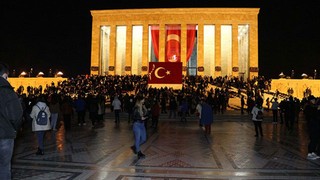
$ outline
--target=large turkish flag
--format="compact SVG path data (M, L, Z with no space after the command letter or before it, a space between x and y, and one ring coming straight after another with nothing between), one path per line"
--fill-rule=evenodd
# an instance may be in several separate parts
M180 62L174 62L176 63L170 62L149 62L148 81L149 84L182 84L182 63Z
M166 62L181 62L180 57L180 42L181 30L180 25L167 25L167 29L166 48Z

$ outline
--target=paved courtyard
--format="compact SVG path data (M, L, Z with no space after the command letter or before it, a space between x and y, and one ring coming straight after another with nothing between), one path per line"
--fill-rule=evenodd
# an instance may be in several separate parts
M288 132L282 124L273 125L271 121L271 111L267 116L263 123L264 137L260 138L254 137L254 127L247 114L243 115L237 110L229 110L224 114L215 115L215 120L212 126L212 134L206 136L194 116L189 117L186 123L180 122L179 118L169 120L167 114L161 114L158 131L148 128L148 141L141 147L147 158L139 160L131 151L130 147L133 143L132 125L128 123L126 113L122 113L120 127L115 127L113 113L108 112L105 116L104 127L93 129L88 119L86 126L78 127L75 122L70 133L65 133L63 126L55 133L50 131L46 134L45 155L41 156L35 155L37 147L35 134L31 132L31 127L25 128L16 141L13 163L13 179L21 180L50 179L80 179L133 180L188 180L211 179L223 180L250 179L320 179L320 160L310 161L306 160L308 137L305 131L305 123L301 117L293 132Z

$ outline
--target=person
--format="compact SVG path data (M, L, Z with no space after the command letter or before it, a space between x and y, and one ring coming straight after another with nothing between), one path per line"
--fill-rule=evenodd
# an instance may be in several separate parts
M86 103L84 99L84 95L83 94L79 94L77 99L74 101L74 105L73 103L75 109L77 113L78 122L78 126L81 126L86 125L85 119L86 109Z
M309 140L308 149L307 159L310 160L315 160L320 158L316 153L317 149L320 150L319 147L320 148L318 144L319 142L319 138L320 124L319 119L320 109L320 105L316 105L316 98L312 95L308 97L308 101L304 109L305 118L307 123L307 129L309 136L310 142Z
M288 131L292 132L294 124L295 118L295 104L293 100L293 96L290 96L287 101L286 103L285 110L285 120L286 126L288 130Z
M172 115L174 119L176 118L177 104L177 103L174 96L172 96L170 97L169 106L169 111L170 109L169 114L169 119L172 118Z
M144 143L146 142L146 129L144 123L147 118L147 110L145 106L144 105L144 99L142 96L138 96L136 102L133 113L133 130L134 134L135 142L133 146L131 146L132 151L138 156L138 159L145 158L145 156L141 151L141 150L140 146Z
M186 122L187 120L186 116L188 111L188 105L186 99L183 99L181 104L180 107L181 117L180 121L183 122L183 121Z
M157 99L151 108L152 121L152 125L151 127L155 129L153 130L156 130L158 126L158 123L161 109L160 106L159 101L158 103Z
M17 132L20 128L22 121L23 111L21 103L17 95L14 91L10 83L8 82L9 68L7 64L0 62L0 133L0 179L11 179L11 161L13 153L14 145L14 140L17 136Z
M60 103L59 105L58 95L56 94L52 94L51 101L49 103L49 108L51 115L51 122L50 120L52 129L54 131L58 130L56 128L56 126L58 121L58 117L60 109Z
M279 110L280 120L280 124L283 124L284 120L284 116L286 105L287 104L285 99L283 99L279 104Z
M252 115L252 120L254 124L255 130L255 137L259 137L259 133L261 137L263 137L262 126L262 121L263 119L258 117L259 111L263 112L262 104L261 103L257 103L252 109L251 113Z
M38 142L38 149L36 153L36 155L44 155L44 140L45 132L51 129L51 125L49 121L49 119L51 115L49 108L46 103L43 95L39 95L41 96L37 97L37 102L32 108L32 112L31 110L30 116L32 119L32 131L36 133L37 138ZM44 110L47 115L47 122L45 125L41 125L36 122L38 114L43 108Z
M63 117L63 119L65 131L70 131L71 129L71 122L73 118L73 114L74 112L72 104L72 100L70 96L66 96L63 100L61 106L61 113Z
M167 104L166 97L164 97L164 94L161 98L161 103L160 101L161 105L161 113L167 113Z
M129 104L127 109L128 113L128 122L129 124L132 120L133 113L133 109L135 105L134 99L134 95L132 95L134 94L130 95Z
M205 134L209 135L211 132L211 125L213 121L213 114L212 107L203 100L201 102L201 117L200 121L203 126L204 124L205 130Z
M243 94L241 97L241 114L244 114L244 110L245 100Z
M98 98L98 121L97 125L100 127L103 127L103 123L105 112L105 97L104 95L100 95Z
M198 117L199 121L199 125L201 128L202 125L200 120L201 118L202 105L201 104L202 99L197 103L196 110L196 116Z
M96 125L98 117L98 99L96 94L90 94L88 97L87 103L88 102L89 117L90 121L91 119L92 129L96 128Z
M272 97L271 102L271 109L273 113L273 124L276 125L278 121L278 112L279 104L277 100L277 98L275 98L273 99Z
M115 120L116 126L119 126L120 122L120 116L121 106L121 102L118 97L117 94L114 98L114 100L112 102L112 106L115 113Z

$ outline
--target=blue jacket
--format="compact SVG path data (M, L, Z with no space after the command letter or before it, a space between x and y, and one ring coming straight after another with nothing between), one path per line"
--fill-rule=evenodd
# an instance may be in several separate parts
M210 125L213 121L213 114L212 107L208 104L204 102L202 103L201 116L200 123L204 125Z
M74 101L74 106L76 110L76 112L85 111L86 109L86 103L84 99L83 98L79 98Z

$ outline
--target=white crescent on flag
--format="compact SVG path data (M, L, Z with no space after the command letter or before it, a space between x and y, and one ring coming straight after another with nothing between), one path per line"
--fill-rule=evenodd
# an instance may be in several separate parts
M165 77L165 75L163 76L159 76L158 71L162 69L166 70L165 69L164 67L158 67L155 71L154 73L156 78L157 77L159 79L161 79Z

